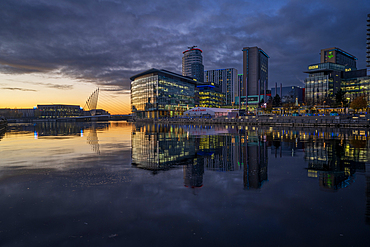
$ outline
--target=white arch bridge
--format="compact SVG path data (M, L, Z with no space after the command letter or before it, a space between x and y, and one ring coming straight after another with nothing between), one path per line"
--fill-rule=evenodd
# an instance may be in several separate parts
M88 115L76 117L62 118L55 119L60 122L66 121L71 122L79 122L102 121L132 121L132 116L128 114L109 114L105 110L97 109L99 96L101 96L102 93L99 88L90 95L85 104L83 108L84 112ZM103 101L104 105L117 112L122 111L130 112L130 105L125 104L121 102L117 102L117 100L112 100L112 95L103 95L103 97L100 97L100 101Z

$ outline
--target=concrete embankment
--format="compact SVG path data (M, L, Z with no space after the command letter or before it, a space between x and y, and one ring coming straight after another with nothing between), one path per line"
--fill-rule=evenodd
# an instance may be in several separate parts
M145 120L136 120L139 121L145 121L159 123L169 123L192 124L228 124L237 125L272 126L279 126L302 127L325 127L348 128L356 128L360 127L365 128L370 128L370 122L367 116L363 115L358 117L354 116L350 116L344 115L346 116L248 116L237 118L213 118L209 119L203 118L175 118L167 119Z

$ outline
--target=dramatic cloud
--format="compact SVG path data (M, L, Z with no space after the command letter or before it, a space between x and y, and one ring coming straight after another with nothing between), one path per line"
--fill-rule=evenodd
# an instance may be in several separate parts
M56 84L48 83L32 82L21 82L23 83L35 85L38 85L49 88L63 90L69 90L73 89L73 85L68 85Z
M2 87L4 88L0 88L4 90L21 91L31 91L35 92L38 90L28 89L21 88L9 87Z
M203 50L205 70L232 67L237 68L242 74L242 48L246 46L259 46L270 56L269 65L269 75L270 87L275 82L281 82L285 85L302 85L301 80L305 78L304 72L309 64L319 62L319 53L322 48L338 47L358 57L358 68L365 68L366 36L366 16L370 10L370 3L366 0L347 1L343 0L311 1L307 2L295 0L275 1L252 1L234 0L198 1L194 0L174 1L115 0L110 1L72 0L59 1L37 0L32 1L24 0L15 1L3 0L0 4L0 73L16 74L29 73L45 73L58 70L62 75L103 86L109 86L123 90L129 90L129 77L139 72L153 67L181 73L181 61L182 53L188 46L196 45Z

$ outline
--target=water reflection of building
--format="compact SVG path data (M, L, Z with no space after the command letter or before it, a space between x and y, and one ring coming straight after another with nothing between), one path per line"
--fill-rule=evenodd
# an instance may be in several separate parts
M192 138L181 128L172 126L154 125L145 125L139 126L132 132L132 137L131 141L132 145L132 164L139 168L151 170L155 172L159 170L167 170L177 165L186 165L193 162L192 161L195 156L195 150L194 141L190 140Z
M74 123L68 122L40 122L35 125L35 130L37 133L39 137L46 136L80 136L81 134L81 126Z
M370 225L370 166L368 163L366 171L366 205L365 220L368 225Z
M319 178L320 187L326 190L333 191L346 187L355 181L355 172L358 170L365 171L365 162L357 155L359 150L354 147L346 140L332 139L328 140L315 142L310 142L306 143L305 154L305 158L308 162L308 177L315 177Z
M256 189L261 188L263 182L267 181L267 166L268 162L267 153L267 143L262 141L260 136L257 131L245 131L234 127L226 128L223 132L219 126L217 130L209 130L209 134L216 133L225 133L221 135L200 135L197 139L198 153L198 162L203 162L204 166L207 170L225 172L230 171L243 170L243 176L244 188L249 189Z
M184 184L186 187L195 188L202 187L203 185L204 163L198 162L198 159L195 158L192 163L187 164L183 167L184 171Z
M35 137L39 138L51 136L82 136L85 129L95 128L96 129L105 129L109 127L110 123L97 123L93 124L89 123L62 122L61 122L36 122L38 123L30 124L12 125L7 128L13 134L28 132L34 133Z
M271 150L272 154L276 157L285 157L289 156L292 157L296 156L297 149L298 150L303 150L304 148L304 142L298 141L299 135L299 131L275 130L271 132L270 132L268 136L266 138L272 146Z
M184 173L184 183L186 187L196 188L203 186L203 179L204 169L211 171L222 172L243 171L244 188L249 189L257 189L261 187L263 182L267 180L267 147L266 142L261 141L261 137L254 130L249 132L241 131L237 128L216 126L188 126L152 125L137 125L132 134L132 162L136 167L144 169L151 170L155 173L160 170L167 170L182 164Z
M3 138L7 130L7 129L5 126L4 128L0 128L0 140Z
M243 155L244 171L243 180L245 189L259 189L266 180L267 182L267 172L268 160L267 147L267 143L262 141L258 133L259 132L255 132L249 131L248 134L248 145L242 146L242 150L245 150L245 154Z

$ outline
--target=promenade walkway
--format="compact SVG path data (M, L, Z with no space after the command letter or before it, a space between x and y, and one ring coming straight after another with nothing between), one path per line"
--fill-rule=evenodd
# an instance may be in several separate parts
M365 128L370 128L370 120L367 115L353 116L349 116L345 115L343 116L248 116L236 118L174 118L166 119L144 120L137 120L140 121L148 121L158 123L170 123L193 124L222 124L241 125L264 126L279 126L302 127L325 127L348 128L356 128L360 127Z

